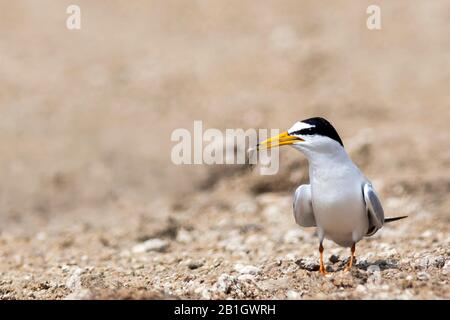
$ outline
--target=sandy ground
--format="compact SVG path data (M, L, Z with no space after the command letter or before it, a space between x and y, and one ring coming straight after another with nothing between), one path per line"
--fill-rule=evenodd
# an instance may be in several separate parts
M368 31L365 25L367 1L335 1L320 5L318 1L270 1L263 7L259 1L196 2L174 1L136 1L127 5L118 2L78 1L82 10L82 30L69 32L65 27L67 1L31 1L1 2L0 7L0 209L0 299L200 298L293 299L449 299L450 189L450 54L450 4L446 1L378 1L382 9L382 31ZM329 276L318 275L318 239L313 230L296 227L292 212L292 195L297 185L308 181L306 160L294 149L281 150L281 171L275 176L259 176L257 169L244 166L175 166L170 160L170 133L178 127L192 129L194 120L203 120L205 128L288 128L297 120L319 115L330 119L340 133L350 154L379 191L387 216L409 215L408 219L393 223L357 245L357 264L349 274L342 271L349 252L328 241L324 243Z

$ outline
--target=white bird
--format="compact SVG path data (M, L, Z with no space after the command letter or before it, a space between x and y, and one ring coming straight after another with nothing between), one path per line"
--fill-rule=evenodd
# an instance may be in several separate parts
M370 182L353 162L345 150L342 141L334 127L325 119L316 117L297 122L287 131L266 140L257 145L257 150L268 149L279 146L289 145L302 152L308 158L310 184L300 185L295 192L293 207L293 211L296 223L304 227L316 227L320 243L319 247L320 257L320 273L325 274L327 273L323 260L323 239L329 239L341 246L351 248L351 256L345 270L350 270L353 263L356 243L366 236L370 236L376 233L385 223L401 219L406 217L385 218L382 206L376 192Z

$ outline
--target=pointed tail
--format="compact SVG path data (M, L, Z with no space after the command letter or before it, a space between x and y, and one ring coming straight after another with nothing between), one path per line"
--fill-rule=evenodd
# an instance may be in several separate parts
M388 223L399 220L409 217L407 216L401 216L399 217L385 218L384 221L384 223Z

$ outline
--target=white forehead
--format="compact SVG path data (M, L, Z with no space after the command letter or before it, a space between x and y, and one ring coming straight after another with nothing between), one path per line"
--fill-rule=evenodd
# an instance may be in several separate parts
M316 126L312 125L302 122L296 122L288 131L289 133L297 131L304 129L315 127Z

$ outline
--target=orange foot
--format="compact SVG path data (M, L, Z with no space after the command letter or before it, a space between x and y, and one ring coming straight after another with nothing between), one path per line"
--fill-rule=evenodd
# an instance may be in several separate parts
M351 256L348 264L344 269L345 272L347 272L351 270L353 263L355 252L355 244L353 244L351 248Z
M328 274L324 265L323 258L323 253L324 249L322 245L322 243L321 242L319 247L320 257L320 268L319 270L320 274L324 275Z
M329 274L328 273L326 270L326 268L322 265L321 265L319 270L320 274L325 275Z

